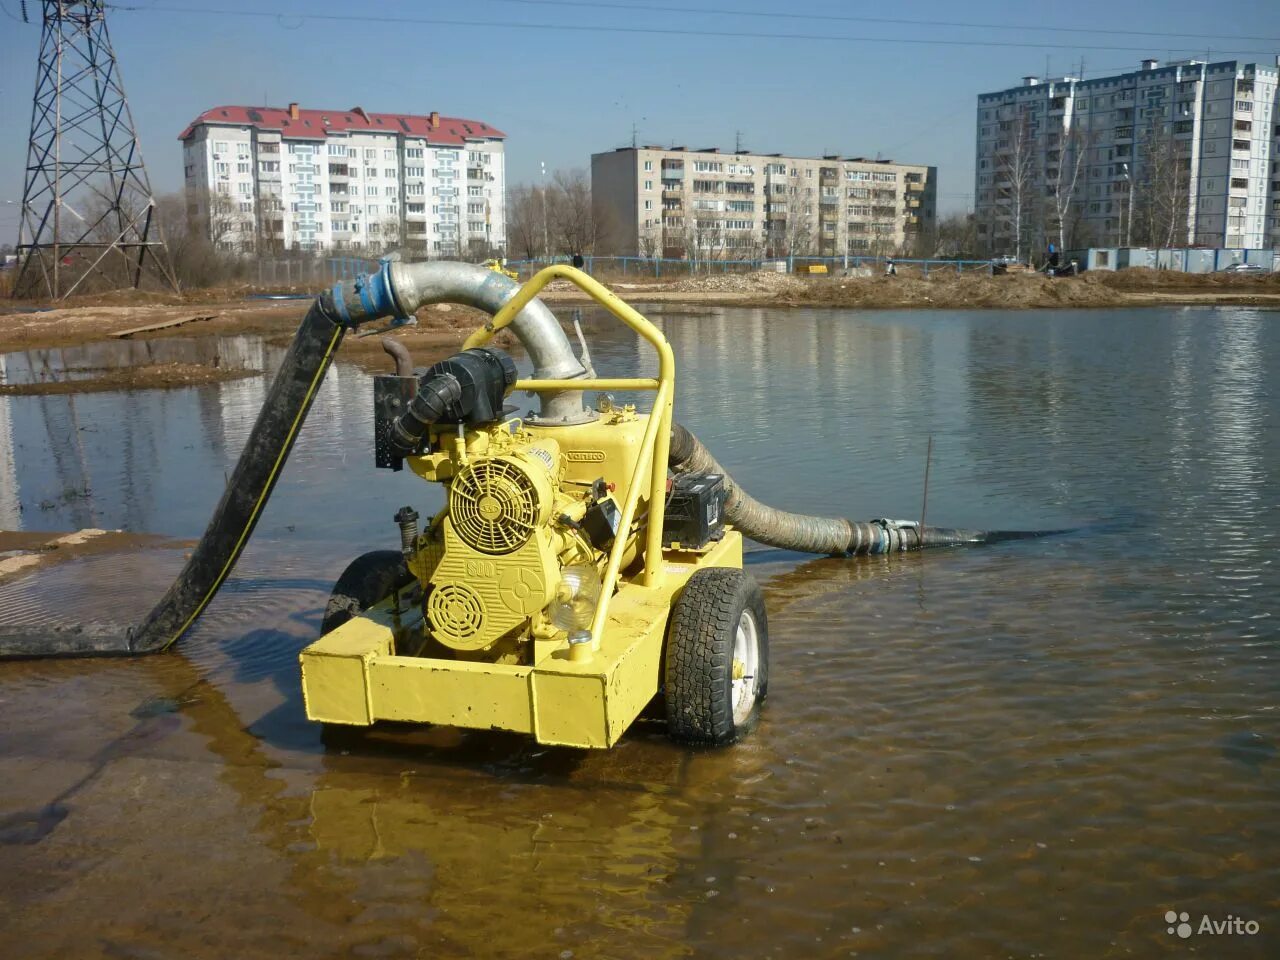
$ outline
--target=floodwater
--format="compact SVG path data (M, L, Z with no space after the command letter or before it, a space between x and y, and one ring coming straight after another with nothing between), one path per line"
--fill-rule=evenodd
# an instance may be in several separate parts
M329 585L353 554L397 545L392 515L402 503L437 510L440 492L411 476L373 470L368 376L347 365L332 372L237 574L176 652L143 660L0 663L0 957L27 957L1055 957L1280 956L1280 680L1275 613L1280 530L1276 491L1280 315L1242 308L1075 311L652 311L677 349L678 414L756 496L781 506L867 517L919 517L928 437L934 437L927 519L945 526L1072 530L1049 539L847 562L758 550L748 558L767 595L772 649L770 699L754 736L729 750L695 751L667 743L659 723L641 723L611 752L552 750L503 734L396 728L328 741L303 718L295 654L315 636ZM265 392L262 378L181 390L0 399L0 528L56 529L95 525L187 537L199 535ZM83 559L0 585L0 612L10 618L129 620L159 595L182 558L160 552ZM654 365L630 337L588 315L594 361L603 375L630 375ZM1199 933L1203 918L1257 923L1258 933ZM1170 934L1165 911L1187 912L1192 936Z

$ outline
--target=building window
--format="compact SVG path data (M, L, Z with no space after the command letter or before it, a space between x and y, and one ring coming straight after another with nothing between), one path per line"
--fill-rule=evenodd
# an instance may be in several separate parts
M644 202L644 210L653 210L653 201L650 199L646 199Z
M218 155L229 153L229 142L225 141L216 141L214 144L214 150Z
M644 171L649 172L653 170L653 160L646 160L643 167Z
M647 192L653 190L653 180L644 180L644 188Z

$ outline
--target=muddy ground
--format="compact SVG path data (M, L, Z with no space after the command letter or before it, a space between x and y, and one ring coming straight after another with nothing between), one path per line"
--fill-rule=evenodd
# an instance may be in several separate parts
M767 307L815 306L856 308L1011 309L1170 305L1238 304L1280 308L1280 276L1196 275L1142 269L1089 273L1077 278L1052 279L1032 272L991 277L983 273L958 274L942 267L926 276L908 265L896 276L804 276L772 273L724 274L658 280L623 277L605 281L623 298L636 303L726 304ZM308 300L247 300L244 288L188 291L180 297L133 291L78 297L57 304L12 301L0 304L0 352L73 345L122 337L138 339L255 334L286 344L308 306ZM0 385L0 394L45 393L186 386L248 375L255 371L209 369L185 363L125 368L78 381ZM404 342L420 365L444 357L485 320L481 312L461 306L436 305L418 311L418 325L398 328L390 333ZM376 329L368 335L346 337L339 356L370 370L390 370ZM552 305L586 303L591 298L566 281L556 281L543 292L543 299ZM494 342L511 345L509 334Z
M87 528L69 533L0 530L0 580L18 573L67 561L92 554L134 551L146 548L191 546L191 541L177 541L166 537L92 528Z

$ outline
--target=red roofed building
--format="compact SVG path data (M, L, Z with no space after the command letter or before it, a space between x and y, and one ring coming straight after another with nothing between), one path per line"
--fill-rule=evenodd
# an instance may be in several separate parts
M190 214L207 224L211 239L223 248L266 253L287 250L358 251L372 256L399 248L412 258L499 255L505 250L505 208L504 133L484 122L439 115L371 113L359 107L338 111L305 109L293 102L286 107L217 106L203 112L179 135L184 145L184 169Z

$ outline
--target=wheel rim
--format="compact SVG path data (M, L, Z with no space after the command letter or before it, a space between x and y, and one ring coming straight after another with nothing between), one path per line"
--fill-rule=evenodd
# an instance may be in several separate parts
M743 610L737 626L733 652L732 675L732 691L733 717L735 726L740 726L747 721L755 705L758 687L759 649L759 636L757 624L751 611Z

